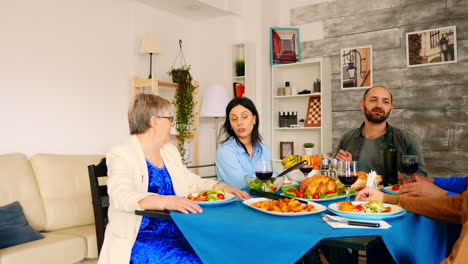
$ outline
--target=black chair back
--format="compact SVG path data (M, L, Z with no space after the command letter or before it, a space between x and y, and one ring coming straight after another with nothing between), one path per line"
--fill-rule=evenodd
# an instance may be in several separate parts
M91 190L93 207L95 223L96 235L97 239L98 255L100 253L104 239L105 229L107 225L108 221L109 195L108 197L107 185L99 185L99 181L98 178L103 177L107 177L107 170L106 159L104 158L96 165L89 165L88 168Z

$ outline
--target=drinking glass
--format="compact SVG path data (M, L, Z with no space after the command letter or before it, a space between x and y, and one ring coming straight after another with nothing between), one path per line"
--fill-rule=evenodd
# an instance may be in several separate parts
M298 169L304 174L304 178L307 178L309 174L313 169L314 165L314 160L310 157L312 156L305 155L301 156L301 161L305 160L309 163L308 164Z
M330 176L335 179L337 178L337 173L339 160L335 158L334 158L330 160L330 162L329 166L331 174Z
M418 156L416 155L403 155L402 158L402 169L405 173L406 174L406 178L411 178L411 177L418 169Z
M260 159L262 160L257 160L255 164L255 174L258 179L262 181L262 189L263 191L267 191L267 187L266 182L268 180L272 177L273 173L272 161L270 160L266 160Z
M349 197L350 187L356 182L358 178L357 169L357 162L355 161L340 161L338 164L338 177L341 182L345 185L346 189L346 195L347 193L346 201L350 201Z

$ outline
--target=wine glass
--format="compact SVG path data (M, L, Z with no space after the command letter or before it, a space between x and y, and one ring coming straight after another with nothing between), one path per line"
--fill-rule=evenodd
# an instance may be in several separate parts
M301 161L304 160L305 160L309 163L308 164L304 166L299 168L302 173L304 174L304 178L307 178L309 174L313 169L314 165L314 162L311 156L306 155L302 155L304 156L301 156Z
M407 178L411 178L412 174L414 174L418 169L418 156L416 155L403 155L402 158L402 169L405 173Z
M355 161L340 161L338 164L338 177L340 181L344 184L346 188L346 192L347 196L346 201L350 201L349 197L350 187L356 182L358 178L357 169L357 162Z
M267 191L267 187L266 182L268 180L272 177L273 173L272 161L270 160L265 160L261 159L256 161L255 166L255 174L258 179L262 181L262 191Z

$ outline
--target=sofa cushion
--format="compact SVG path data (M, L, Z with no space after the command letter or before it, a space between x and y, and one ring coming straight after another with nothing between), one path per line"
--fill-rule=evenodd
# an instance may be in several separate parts
M87 166L91 164L97 164L103 156L97 155L65 155L43 154L37 154L30 158L31 165L35 174L44 204L46 219L46 223L45 230L49 231L92 224L94 220L88 172Z
M84 259L86 254L86 242L83 237L63 234L54 234L54 232L46 232L41 233L46 238L10 247L4 249L0 249L0 256L1 264L17 264L42 263L53 264L76 263Z
M24 154L17 153L0 155L0 206L12 203L12 202L19 201L23 210L24 214L30 225L34 230L39 231L44 230L46 221L45 220L45 213L43 204L35 176L29 162Z
M86 240L87 244L87 249L86 258L92 259L97 258L98 258L97 246L97 242L95 229L95 225L93 224L91 225L83 226L65 229L54 231L54 234L65 234L79 236L83 237Z
M24 215L21 207L19 202L15 202L8 205L0 207L0 249L36 240L43 238L43 236L36 232L29 226L27 221Z

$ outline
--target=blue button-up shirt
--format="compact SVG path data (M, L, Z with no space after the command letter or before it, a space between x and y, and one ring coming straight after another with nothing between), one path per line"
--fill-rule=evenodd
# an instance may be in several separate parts
M448 191L447 196L456 195L463 193L466 189L468 184L468 177L451 177L447 178L434 178L434 184L441 188L446 190Z
M216 170L218 181L240 189L247 187L245 180L245 175L254 175L255 171L255 162L260 159L271 160L271 151L267 146L261 143L257 143L254 147L252 160L241 145L232 137L218 148L216 155Z

